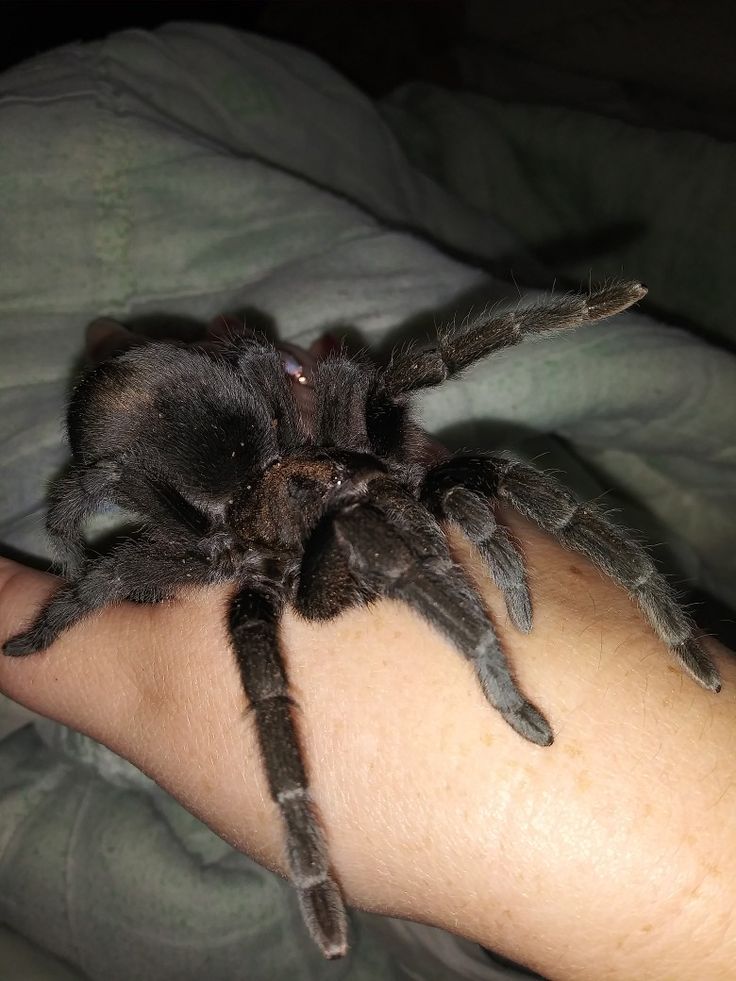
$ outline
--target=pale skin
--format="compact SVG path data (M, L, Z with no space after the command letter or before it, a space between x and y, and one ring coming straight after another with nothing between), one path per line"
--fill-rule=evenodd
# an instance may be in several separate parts
M384 602L317 626L287 614L282 634L312 786L327 833L334 866L349 902L357 907L436 924L523 962L551 979L667 981L734 979L736 943L736 661L716 641L707 642L723 676L723 691L714 696L683 675L621 590L526 523L512 519L529 563L536 624L530 636L509 627L502 602L472 550L457 540L458 555L478 580L522 688L552 722L556 739L549 749L526 744L485 702L469 665L440 637L401 605ZM0 688L19 703L95 737L148 773L226 840L271 868L283 869L281 828L260 767L254 732L224 629L225 586L155 607L124 605L107 611L65 633L47 653L22 659L0 658ZM54 578L0 561L0 642L24 627L56 584Z

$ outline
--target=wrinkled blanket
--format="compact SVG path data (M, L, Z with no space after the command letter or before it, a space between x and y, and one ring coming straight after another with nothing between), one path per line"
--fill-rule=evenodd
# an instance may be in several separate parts
M443 319L517 296L514 284L487 271L540 270L525 250L523 208L537 208L552 166L538 147L561 145L565 127L609 132L610 153L620 144L631 154L636 142L624 123L497 105L487 96L465 102L464 131L454 131L441 93L405 89L379 108L310 54L222 28L178 24L150 33L130 30L98 43L68 46L23 64L0 79L0 444L4 466L0 494L0 539L8 550L42 558L47 555L43 527L45 485L68 453L62 438L63 406L88 321L106 312L133 323L163 317L202 321L224 311L258 311L288 340L306 344L324 330L348 327L373 346L431 331ZM289 887L232 851L132 768L89 741L45 721L33 725L0 703L0 921L101 981L327 977L327 969L305 939ZM733 544L736 477L736 361L730 353L638 311L607 324L520 346L470 371L464 381L422 397L423 422L451 445L509 446L565 473L588 496L611 490L626 519L668 547L663 554L686 581L736 605ZM466 945L356 914L352 958L328 969L330 978L505 977ZM566 222L545 197L551 234ZM698 200L683 199L681 212L695 222ZM691 297L678 312L696 316L703 304ZM591 182L596 194L608 195L607 181ZM635 175L609 164L621 183Z

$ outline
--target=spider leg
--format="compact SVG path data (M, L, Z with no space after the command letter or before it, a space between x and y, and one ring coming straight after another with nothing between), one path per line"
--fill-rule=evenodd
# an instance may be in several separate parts
M666 644L688 674L706 688L718 692L721 685L718 671L696 638L694 624L678 604L673 592L645 549L626 532L608 520L595 505L582 502L557 481L529 466L500 457L467 456L453 459L435 469L434 478L437 482L457 481L466 487L504 500L567 548L583 555L626 591L638 605L659 638Z
M80 576L74 581L63 585L50 599L26 630L9 639L3 647L3 653L10 656L23 656L46 649L66 630L105 606L127 600L148 603L157 602L171 594L178 585L204 585L225 578L204 557L190 550L181 551L175 556L168 556L164 550L168 544L153 538L149 541L129 541L121 543L105 556L90 561Z
M510 620L522 632L530 632L532 625L532 607L523 557L506 529L496 521L492 503L482 496L459 485L444 488L435 488L431 471L422 490L423 500L438 519L445 519L457 524L479 551L486 564L492 580L503 595Z
M592 291L589 295L567 295L493 315L485 312L473 320L446 329L439 335L436 347L424 350L415 348L396 352L380 377L380 389L392 397L420 388L437 385L479 360L522 340L525 336L572 328L617 314L643 298L648 290L639 282L615 282Z
M49 494L49 508L46 521L46 527L54 550L60 559L65 577L71 577L83 564L86 552L86 544L82 530L84 521L108 499L107 482L102 474L93 468L85 468L73 463L52 483Z
M208 539L217 538L210 517L191 503L166 479L150 468L127 461L129 471L122 482L124 460L111 457L101 458L91 465L74 461L51 485L46 526L55 551L61 560L64 577L71 579L83 566L87 551L83 530L84 521L106 503L113 502L138 514L161 533L178 541L185 535L190 549L194 538L201 549L206 549Z
M372 506L359 504L327 517L316 539L311 542L306 553L296 599L298 610L309 619L329 618L352 605L358 605L378 596L384 596L404 602L443 635L473 664L485 696L511 727L526 739L539 745L549 745L553 740L551 728L544 717L522 694L512 676L505 656L478 595L449 554L446 543L425 539L421 553L412 549L397 526ZM424 514L425 526L433 520L426 511L414 505Z
M258 738L272 798L278 807L285 827L289 868L304 920L312 936L327 958L341 957L347 951L347 920L340 890L330 871L324 834L314 812L292 713L292 705L284 663L279 649L278 626L284 601L277 593L264 586L243 585L232 599L229 610L229 626L243 685L254 713Z

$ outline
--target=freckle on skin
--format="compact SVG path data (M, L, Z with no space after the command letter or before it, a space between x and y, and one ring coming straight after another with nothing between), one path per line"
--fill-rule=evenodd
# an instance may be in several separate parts
M577 789L582 793L583 793L590 789L592 785L592 782L586 770L577 775L575 780Z

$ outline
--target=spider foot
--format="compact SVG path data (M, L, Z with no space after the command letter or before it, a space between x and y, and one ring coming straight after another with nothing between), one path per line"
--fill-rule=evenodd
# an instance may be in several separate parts
M502 713L508 724L526 740L540 746L546 747L553 743L554 737L551 727L543 715L529 701L524 701L519 705Z
M716 693L721 690L721 679L718 670L698 640L691 638L683 643L672 647L673 652L682 665L686 672L705 688Z
M329 877L309 887L298 889L299 902L304 920L313 938L326 958L333 959L344 956L347 951L347 919L341 894L339 888L333 879Z
M22 657L42 651L51 645L56 637L42 624L34 625L24 632L11 637L3 646L2 651L6 656L17 657Z

